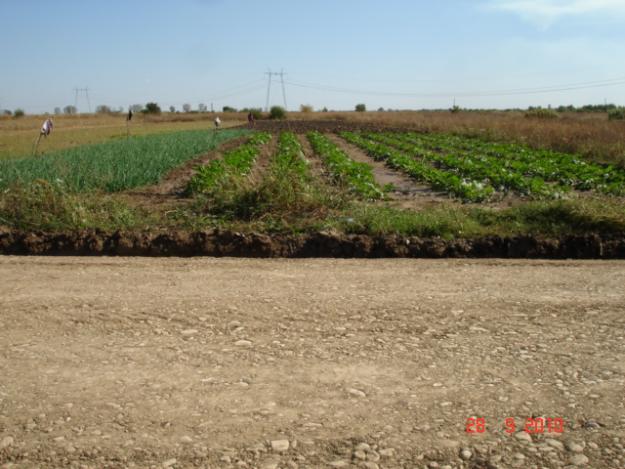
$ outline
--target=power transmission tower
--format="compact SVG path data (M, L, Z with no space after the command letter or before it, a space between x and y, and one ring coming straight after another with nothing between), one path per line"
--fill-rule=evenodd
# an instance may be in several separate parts
M269 111L270 98L272 79L273 76L278 76L280 77L283 99L285 111L287 108L287 103L285 86L284 81L284 75L286 75L282 69L281 72L272 72L270 68L270 70L264 74L268 76L268 83L267 92L265 112Z
M75 94L75 108L78 109L78 101L79 95L84 93L88 106L89 113L91 113L91 108L89 96L89 91L88 87L84 87L86 88L74 88Z

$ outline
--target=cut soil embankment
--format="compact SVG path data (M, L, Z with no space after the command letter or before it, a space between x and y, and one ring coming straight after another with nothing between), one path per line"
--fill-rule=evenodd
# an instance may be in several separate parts
M171 232L149 233L86 231L67 233L26 232L7 229L0 231L0 254L9 255L125 256L178 257L208 256L215 257L284 258L528 258L563 259L625 259L625 234L619 235L601 236L593 234L555 238L546 238L527 236L504 237L494 236L472 239L454 239L406 237L390 235L386 236L350 235L332 232L293 235L231 232L233 231Z

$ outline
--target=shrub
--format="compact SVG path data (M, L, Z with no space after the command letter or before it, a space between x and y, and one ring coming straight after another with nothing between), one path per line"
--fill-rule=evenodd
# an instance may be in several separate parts
M237 109L233 107L229 106L223 106L222 110L223 110L224 113L229 112L237 112Z
M454 114L458 113L462 110L461 109L458 105L454 105L452 106L454 107L450 108L450 112Z
M146 104L145 109L143 112L147 114L159 114L161 113L161 109L159 105L154 102L150 102Z
M279 106L272 106L270 110L270 119L285 119L286 117L286 113L285 109Z
M96 107L96 113L99 114L110 114L112 111L110 107L106 105L100 105Z
M366 105L361 103L355 106L355 111L358 112L365 112L366 110Z
M608 116L609 120L625 120L625 107L621 107L610 110L608 113Z
M530 108L525 114L526 118L549 119L555 119L559 118L558 113L551 109L543 108Z
M307 104L304 104L300 105L300 112L305 113L312 113L314 109L312 105Z
M19 108L15 110L13 114L14 116L14 118L20 118L24 116L25 114L24 110L23 110Z

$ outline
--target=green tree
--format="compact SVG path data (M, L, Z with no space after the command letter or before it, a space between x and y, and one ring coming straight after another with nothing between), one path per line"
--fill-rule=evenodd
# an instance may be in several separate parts
M157 103L153 102L150 102L146 104L145 109L145 113L148 114L159 114L161 113L161 109Z
M355 110L358 112L365 112L366 110L366 105L362 103L355 105Z
M279 106L272 106L270 110L270 119L285 119L286 117L286 110L283 108Z

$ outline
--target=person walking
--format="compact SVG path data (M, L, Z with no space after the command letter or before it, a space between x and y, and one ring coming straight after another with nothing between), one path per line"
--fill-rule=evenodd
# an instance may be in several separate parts
M248 125L250 129L254 127L255 121L254 116L251 110L248 114Z
M215 129L218 130L219 130L221 123L221 119L217 116L214 121Z

